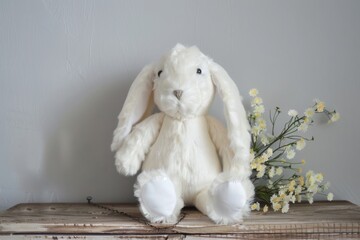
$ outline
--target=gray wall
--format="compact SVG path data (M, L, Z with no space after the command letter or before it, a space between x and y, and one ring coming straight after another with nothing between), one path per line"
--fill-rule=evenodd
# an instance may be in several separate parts
M359 149L359 134L360 46L360 1L130 1L28 1L0 0L0 210L21 202L84 201L87 195L93 195L96 201L134 201L132 186L136 178L119 176L116 172L113 163L113 155L109 150L113 131L117 123L116 117L120 110L132 80L144 65L156 59L178 42L188 45L196 45L226 68L231 76L235 79L247 104L249 100L247 93L250 88L258 87L268 109L279 105L286 113L290 107L301 111L311 104L314 98L320 98L341 113L341 121L331 126L321 123L310 131L317 141L309 144L297 157L307 159L308 168L323 172L330 182L336 199L345 199L360 204L359 172L360 168ZM220 102L215 103L210 113L222 119Z

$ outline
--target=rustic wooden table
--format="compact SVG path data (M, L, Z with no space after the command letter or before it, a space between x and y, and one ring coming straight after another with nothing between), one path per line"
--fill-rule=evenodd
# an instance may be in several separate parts
M0 214L0 239L78 239L159 239L228 239L360 239L360 207L345 201L338 201L334 202L316 202L312 205L306 204L293 204L288 214L270 212L265 214L260 212L252 212L250 217L246 218L243 224L229 226L215 225L208 218L192 208L183 209L185 216L176 226L158 224L154 227L135 221L132 217L142 219L137 206L128 204L104 204L109 207L129 214L132 218L89 204L69 203L35 204L19 204Z

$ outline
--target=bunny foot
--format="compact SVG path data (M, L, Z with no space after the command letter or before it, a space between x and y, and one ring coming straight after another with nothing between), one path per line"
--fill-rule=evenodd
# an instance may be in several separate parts
M155 170L141 173L138 177L135 186L135 196L138 197L140 204L140 209L142 213L149 221L153 222L157 222L172 223L176 222L179 215L181 209L184 205L183 201L176 192L174 184L167 175L163 171L159 170Z
M252 182L247 178L232 177L223 173L214 181L209 189L205 189L197 196L195 206L201 211L218 224L232 224L242 222L244 216L248 215L250 211L250 204L254 195L254 188Z

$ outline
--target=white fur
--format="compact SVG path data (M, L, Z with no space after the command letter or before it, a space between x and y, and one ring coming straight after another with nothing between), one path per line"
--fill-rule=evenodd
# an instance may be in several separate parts
M111 148L112 151L117 151L120 147L122 142L126 136L130 133L132 126L148 116L151 112L153 108L152 95L152 83L154 76L153 67L150 65L143 68L134 81L130 89L122 110L118 117L119 122L117 127L114 132L114 136Z
M216 119L210 116L206 117L209 128L209 132L212 140L218 151L218 155L219 155L222 161L222 168L224 172L234 172L234 174L238 174L241 176L250 176L251 172L250 165L245 162L244 164L239 164L240 161L234 157L234 153L230 147L230 142L227 135L227 132L223 125Z
M250 202L254 194L254 188L249 178L251 172L249 162L249 154L250 142L249 126L239 93L236 86L224 69L202 53L195 47L187 48L178 44L156 64L144 68L132 85L119 117L119 123L114 135L112 150L116 152L116 165L119 172L126 175L133 175L138 171L141 165L143 173L139 175L136 187L136 195L139 199L142 213L152 222L174 222L184 202L188 205L194 205L216 222L226 224L240 222L242 218L248 211ZM224 103L224 110L228 131L223 127L221 123L206 114L214 96L216 89ZM174 203L170 205L168 201L162 204L167 203L163 210L159 210L156 203L152 204L148 201L156 201L157 196L150 196L154 186L158 186L160 196L172 196ZM153 104L152 98L161 112L146 118ZM174 95L174 90L182 90L182 95L179 99ZM173 184L177 196L175 200L171 189ZM171 206L175 206L173 213L169 213ZM201 69L201 74L197 74L197 69ZM141 196L141 192L148 193Z
M134 127L130 134L126 137L121 147L117 151L115 155L115 164L119 173L126 175L133 175L137 173L140 168L141 164L153 143L158 135L159 130L164 117L164 113L158 113L149 117Z

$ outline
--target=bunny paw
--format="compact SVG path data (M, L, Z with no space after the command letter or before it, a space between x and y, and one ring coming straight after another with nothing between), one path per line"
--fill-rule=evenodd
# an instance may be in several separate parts
M167 177L165 173L159 170L144 172L139 175L137 182L135 186L135 196L139 199L141 211L146 218L152 222L160 222L171 223L176 222L181 209L184 205L182 199L178 197L173 182Z
M218 179L215 180L211 187L209 191L211 202L211 211L209 211L209 217L214 221L221 224L226 224L237 223L242 221L244 216L248 215L250 210L249 206L251 201L254 194L254 188L252 182L247 178L242 179L240 178L232 178L225 175L220 175Z
M135 175L140 168L141 164L141 161L136 158L128 157L126 157L126 155L119 151L118 151L115 156L115 165L116 167L118 172L125 175Z

